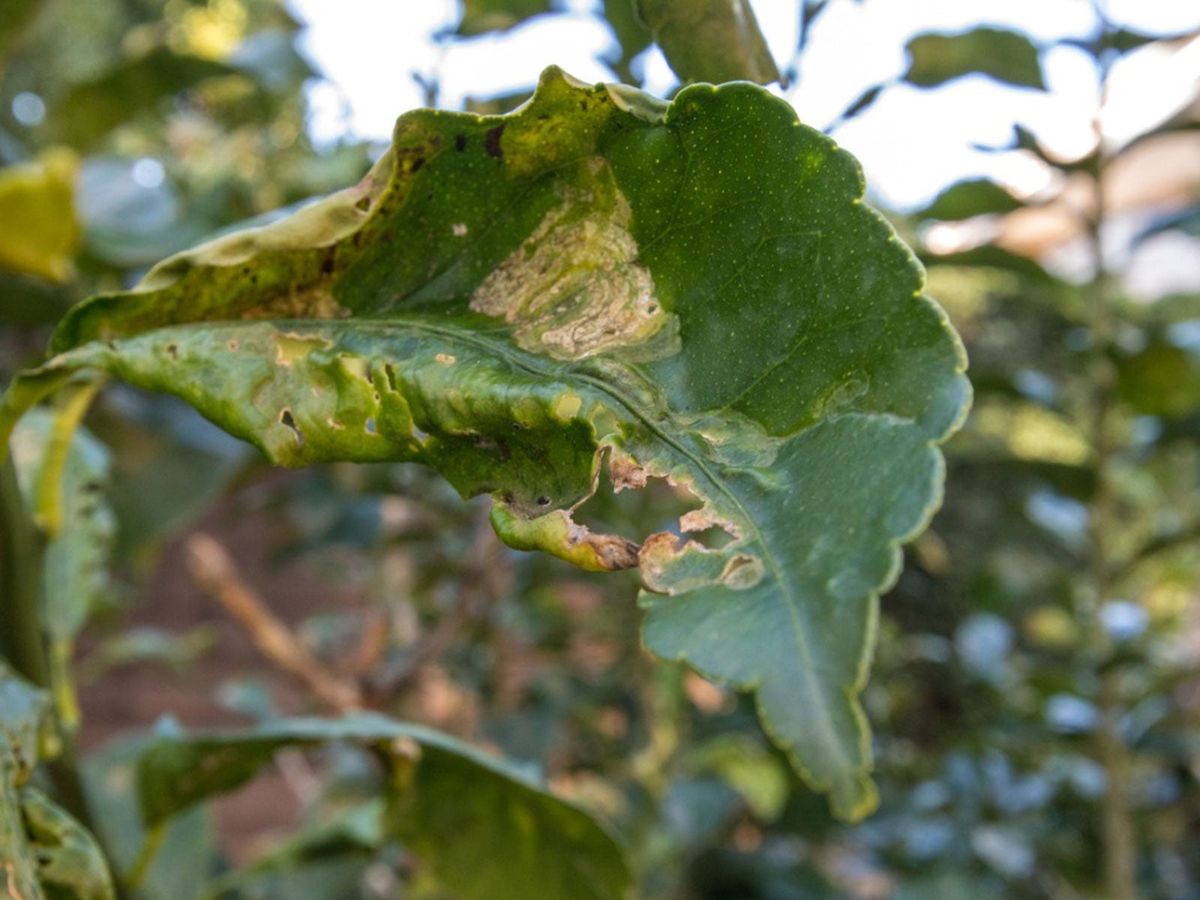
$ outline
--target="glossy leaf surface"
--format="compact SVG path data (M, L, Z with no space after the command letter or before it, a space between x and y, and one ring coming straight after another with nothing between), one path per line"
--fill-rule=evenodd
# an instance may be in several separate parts
M764 725L814 787L830 792L837 813L856 818L873 806L868 733L858 701L872 641L878 592L897 576L900 542L919 532L939 500L942 462L935 445L957 426L969 397L961 348L939 309L921 294L921 270L882 219L862 203L863 181L855 161L762 89L746 84L686 87L669 106L625 87L587 87L550 69L530 104L504 118L420 111L399 120L393 149L361 183L268 228L236 234L166 261L132 293L100 296L72 311L54 337L55 359L14 383L0 425L83 369L102 371L144 387L174 393L284 466L336 460L413 460L436 467L463 495L491 493L496 530L510 546L547 551L589 569L640 568L649 649L757 694ZM680 531L723 530L729 538L719 549L666 532L648 535L595 535L571 515L594 492L603 466L617 489L638 489L650 478L666 478L696 498Z

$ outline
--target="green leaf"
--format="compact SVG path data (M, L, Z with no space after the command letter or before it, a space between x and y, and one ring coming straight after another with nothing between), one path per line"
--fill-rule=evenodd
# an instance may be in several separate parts
M164 101L209 79L241 74L238 69L216 61L175 52L164 47L156 47L141 55L118 62L96 78L74 85L56 105L50 126L60 140L82 150L89 149L115 128L143 112L156 113Z
M0 889L7 900L40 900L45 897L66 900L105 900L114 896L108 871L97 844L81 825L40 792L27 784L44 748L52 749L53 735L48 696L16 675L0 660Z
M110 873L102 852L94 837L74 818L38 790L27 786L21 792L21 809L32 851L38 861L39 877L49 897L64 900L109 900L115 896Z
M637 83L631 70L631 62L650 45L654 39L638 15L636 7L637 0L603 0L603 16L612 30L616 40L616 44L612 51L606 52L603 58L623 82L633 84Z
M1156 339L1135 353L1119 356L1117 363L1118 375L1116 389L1117 396L1140 414L1173 417L1184 416L1200 408L1200 360L1193 351Z
M301 719L274 720L250 730L159 737L143 751L138 770L138 790L145 820L150 824L166 820L208 796L234 788L253 777L281 749L342 741L365 745L393 760L395 787L384 827L418 851L446 886L468 898L503 900L510 898L619 898L627 893L630 877L620 849L606 831L580 809L547 793L513 768L441 733L364 712L338 720Z
M704 82L719 83L744 79L765 85L780 80L780 74L760 29L748 0L636 0L638 13L660 47L675 74L684 82Z
M1014 86L1045 90L1038 49L1025 35L1010 30L987 27L980 27L960 33L922 33L911 38L906 45L910 65L902 78L909 83L921 87L934 87L966 75L981 74Z
M914 214L919 220L959 221L981 215L1007 213L1023 207L1023 203L1002 186L988 179L972 179L958 182L941 191L928 206Z
M73 259L80 240L80 231L74 210L74 184L78 163L73 153L59 148L45 153L37 160L0 169L0 269L37 276L56 282L68 281L73 271Z
M556 4L551 0L463 0L463 15L456 32L460 37L475 36L491 32L501 32L509 30L535 16L551 12Z
M78 725L79 715L74 696L71 668L75 639L92 612L103 603L109 590L108 563L116 531L116 520L105 498L109 465L108 450L92 436L69 420L63 429L63 416L37 409L20 423L12 437L12 454L30 506L36 506L44 499L37 496L51 488L59 493L46 501L57 506L55 526L49 530L44 556L42 622L47 641L51 677L62 727L72 730ZM51 484L43 484L44 470L55 461Z
M89 809L93 810L97 829L105 847L112 855L112 866L123 877L127 877L136 864L146 838L146 831L137 805L136 786L137 761L147 742L147 737L139 735L108 743L84 761L82 773ZM197 896L218 870L219 860L214 816L208 805L196 805L165 824L165 833L142 878L137 894L138 900L174 900Z
M900 543L919 532L940 499L942 461L936 446L958 425L969 396L961 347L940 310L921 294L921 270L881 217L862 204L863 182L856 162L763 89L747 84L685 87L669 106L624 86L587 87L549 69L531 103L504 118L420 111L401 118L392 150L360 184L264 229L235 234L163 262L131 293L103 295L71 310L52 340L56 358L15 381L0 412L0 437L14 416L81 370L102 370L146 388L174 393L281 465L410 459L435 467L464 495L491 493L496 530L512 547L541 549L591 569L640 568L647 646L662 658L685 659L708 676L756 692L765 727L815 788L829 792L841 816L862 816L874 803L868 731L859 703L881 591L895 581ZM571 517L595 490L602 465L618 489L638 489L650 478L668 479L697 498L679 529L698 533L716 525L732 538L717 550L665 531L647 536L595 534Z

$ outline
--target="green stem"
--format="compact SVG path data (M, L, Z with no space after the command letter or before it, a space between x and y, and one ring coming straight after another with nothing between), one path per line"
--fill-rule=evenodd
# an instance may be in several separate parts
M1109 292L1109 274L1102 240L1106 209L1104 193L1105 156L1100 111L1093 122L1097 145L1091 168L1095 203L1087 225L1095 269L1087 293L1097 359L1092 374L1092 404L1090 430L1096 476L1096 490L1092 504L1090 528L1091 558L1091 597L1088 612L1093 658L1100 667L1098 697L1099 721L1096 736L1096 755L1106 774L1106 788L1102 802L1100 827L1104 864L1104 892L1108 900L1136 900L1137 840L1130 796L1132 753L1119 729L1123 706L1119 666L1109 660L1112 645L1100 619L1100 608L1113 591L1113 555L1111 539L1121 526L1117 499L1112 487L1113 466L1118 449L1113 444L1113 404L1116 374L1109 354L1118 324ZM1102 107L1106 97L1110 61L1100 42L1095 55ZM1095 0L1094 8L1100 24L1098 34L1102 39L1110 29L1101 0Z
M43 687L49 684L49 673L40 621L42 537L34 526L23 499L12 460L6 458L0 468L0 619L5 625L0 631L0 650L17 672L33 684Z

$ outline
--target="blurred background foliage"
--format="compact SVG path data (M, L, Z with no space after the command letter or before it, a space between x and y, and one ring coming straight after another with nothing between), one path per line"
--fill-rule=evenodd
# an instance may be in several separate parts
M1097 134L1087 152L1064 158L1014 122L1011 144L990 148L1044 169L1046 186L1032 194L980 177L950 185L921 209L887 213L927 266L930 286L968 345L977 403L963 431L947 446L947 498L931 529L908 550L904 575L885 601L867 707L876 733L880 812L855 828L836 823L761 734L747 701L678 667L652 665L639 645L633 583L623 576L596 577L498 546L479 503L466 504L426 472L401 466L335 466L281 474L175 401L110 387L93 410L67 489L85 538L55 614L51 660L78 683L86 793L120 879L139 881L134 897L348 898L445 896L419 858L372 823L373 772L354 747L284 751L252 785L174 819L149 867L131 880L142 828L129 795L130 762L151 723L167 714L190 726L251 723L338 705L330 694L266 661L220 599L231 578L261 597L327 680L374 708L425 723L525 762L624 836L642 897L662 898L1198 898L1200 891L1200 285L1179 288L1200 250L1200 38L1139 31L1096 8L1095 30L1072 41L1094 66L1098 98L1117 59L1147 52L1174 59L1190 88L1159 122L1119 142ZM314 142L309 125L313 92L323 76L299 48L305 21L277 0L6 0L0 26L0 381L40 358L49 328L67 306L94 292L131 285L150 264L205 237L354 182L383 148L353 135ZM601 58L613 79L640 84L654 37L681 80L801 78L803 54L830 8L856 0L800 0L796 58L773 60L742 0L672 2L561 4L553 0L464 0L457 23L428 37L439 48L510 33L546 16L596 16L612 33ZM835 132L903 84L936 91L965 78L985 78L1022 93L1044 91L1044 41L985 25L912 37L903 74L867 88L830 126ZM618 497L601 490L584 515L632 537L679 514L682 502L665 489ZM195 551L199 530L229 549L239 568L216 585ZM1165 275L1136 291L1123 276L1145 253ZM466 100L479 113L510 109L524 93ZM441 73L412 72L428 102L438 103ZM928 143L945 139L932 121L911 123Z

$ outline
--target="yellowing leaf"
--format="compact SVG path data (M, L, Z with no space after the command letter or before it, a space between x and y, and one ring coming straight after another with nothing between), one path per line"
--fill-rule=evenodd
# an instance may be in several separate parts
M71 278L74 256L80 240L80 231L74 208L74 183L78 165L77 158L70 151L59 149L48 151L35 161L13 165L0 170L0 267L61 282Z

